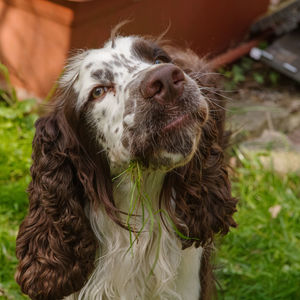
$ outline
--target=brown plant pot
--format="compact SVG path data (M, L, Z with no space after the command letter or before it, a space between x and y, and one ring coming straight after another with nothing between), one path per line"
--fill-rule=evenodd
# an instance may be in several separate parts
M69 54L71 49L82 48L99 47L109 38L111 29L119 22L127 18L134 20L122 29L125 34L145 34L158 35L171 23L171 29L166 36L181 45L190 47L200 54L212 54L220 52L243 38L253 20L266 11L270 0L191 0L187 1L173 0L72 0L0 0L0 61L8 66L15 84L41 97L47 94L62 70L66 58Z

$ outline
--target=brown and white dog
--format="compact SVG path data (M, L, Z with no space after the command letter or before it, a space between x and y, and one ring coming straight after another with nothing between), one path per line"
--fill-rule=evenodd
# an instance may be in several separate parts
M59 84L59 92L52 111L37 121L33 149L32 181L29 187L30 205L29 213L21 225L17 240L17 256L19 263L16 278L24 293L35 299L77 299L126 300L173 299L188 300L209 299L213 286L211 270L209 266L210 251L215 233L226 234L235 223L232 216L236 209L236 200L231 196L230 185L223 153L224 143L224 114L223 103L214 92L215 78L207 69L204 63L191 50L183 51L157 41L135 36L116 36L107 42L103 48L81 52L71 59ZM134 189L134 180L124 171L133 162L137 162L141 168L141 178L143 193L148 196L154 213L150 222L150 210L143 210L143 200ZM131 213L130 228L137 228L134 243L127 219ZM132 201L133 197L139 197L137 205L132 213Z

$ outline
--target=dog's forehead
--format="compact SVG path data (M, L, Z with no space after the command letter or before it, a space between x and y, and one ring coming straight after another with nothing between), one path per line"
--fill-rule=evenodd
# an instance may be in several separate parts
M103 48L98 49L90 50L88 54L85 58L83 63L81 67L81 72L90 75L90 77L94 77L94 72L98 70L104 70L119 71L122 69L124 69L130 73L130 66L135 63L137 58L134 55L133 46L138 37L129 36L131 37L118 37L114 42L114 47L112 47L112 41L107 42ZM88 70L91 72L86 72Z
M137 61L133 54L132 46L139 37L131 36L126 37L117 37L114 41L114 46L112 46L112 40L106 43L103 48L97 49L92 49L87 51L80 56L76 57L74 66L78 65L77 74L77 79L74 83L73 89L79 94L78 108L85 101L87 96L92 88L98 85L124 84L124 77L132 72L135 68ZM65 77L68 80L68 73Z

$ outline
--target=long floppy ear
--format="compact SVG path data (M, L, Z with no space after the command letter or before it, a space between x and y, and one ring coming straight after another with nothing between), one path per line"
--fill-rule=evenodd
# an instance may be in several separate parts
M182 239L183 247L190 247L194 242L196 247L205 245L213 240L213 237L216 233L227 234L230 228L237 226L232 216L236 210L236 206L237 200L231 196L231 187L228 176L227 167L224 157L225 137L224 128L225 113L223 99L217 95L215 75L211 73L207 65L195 54L190 49L186 52L171 47L165 50L172 57L173 61L177 64L190 76L197 82L202 93L207 99L209 110L209 116L207 121L201 129L202 131L197 151L189 163L168 173L165 180L163 192L167 209L178 229L191 239ZM174 210L174 201L176 205Z
M84 206L90 197L87 190L93 190L94 167L78 141L76 136L67 121L63 110L58 108L48 116L40 118L36 123L36 132L33 144L33 163L31 169L32 181L28 188L30 203L29 212L20 227L16 243L16 253L19 263L16 275L16 280L24 293L29 295L31 299L48 300L61 299L65 296L79 290L84 284L93 268L94 261L97 244L84 211Z

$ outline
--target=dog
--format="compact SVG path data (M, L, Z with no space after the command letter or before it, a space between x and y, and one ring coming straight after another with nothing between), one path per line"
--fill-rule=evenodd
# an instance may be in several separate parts
M19 262L16 274L16 280L24 293L32 299L44 300L59 299L120 299L124 300L173 299L188 300L209 299L214 292L214 286L210 258L215 234L227 234L230 228L236 226L233 216L237 201L232 196L224 154L225 141L224 124L225 116L224 103L215 91L216 79L206 63L190 50L182 50L163 41L137 36L126 36L114 35L102 48L79 52L70 59L60 80L57 94L51 111L36 121L36 133L34 138L31 173L32 179L28 189L30 204L29 211L19 230L16 246L16 252Z

